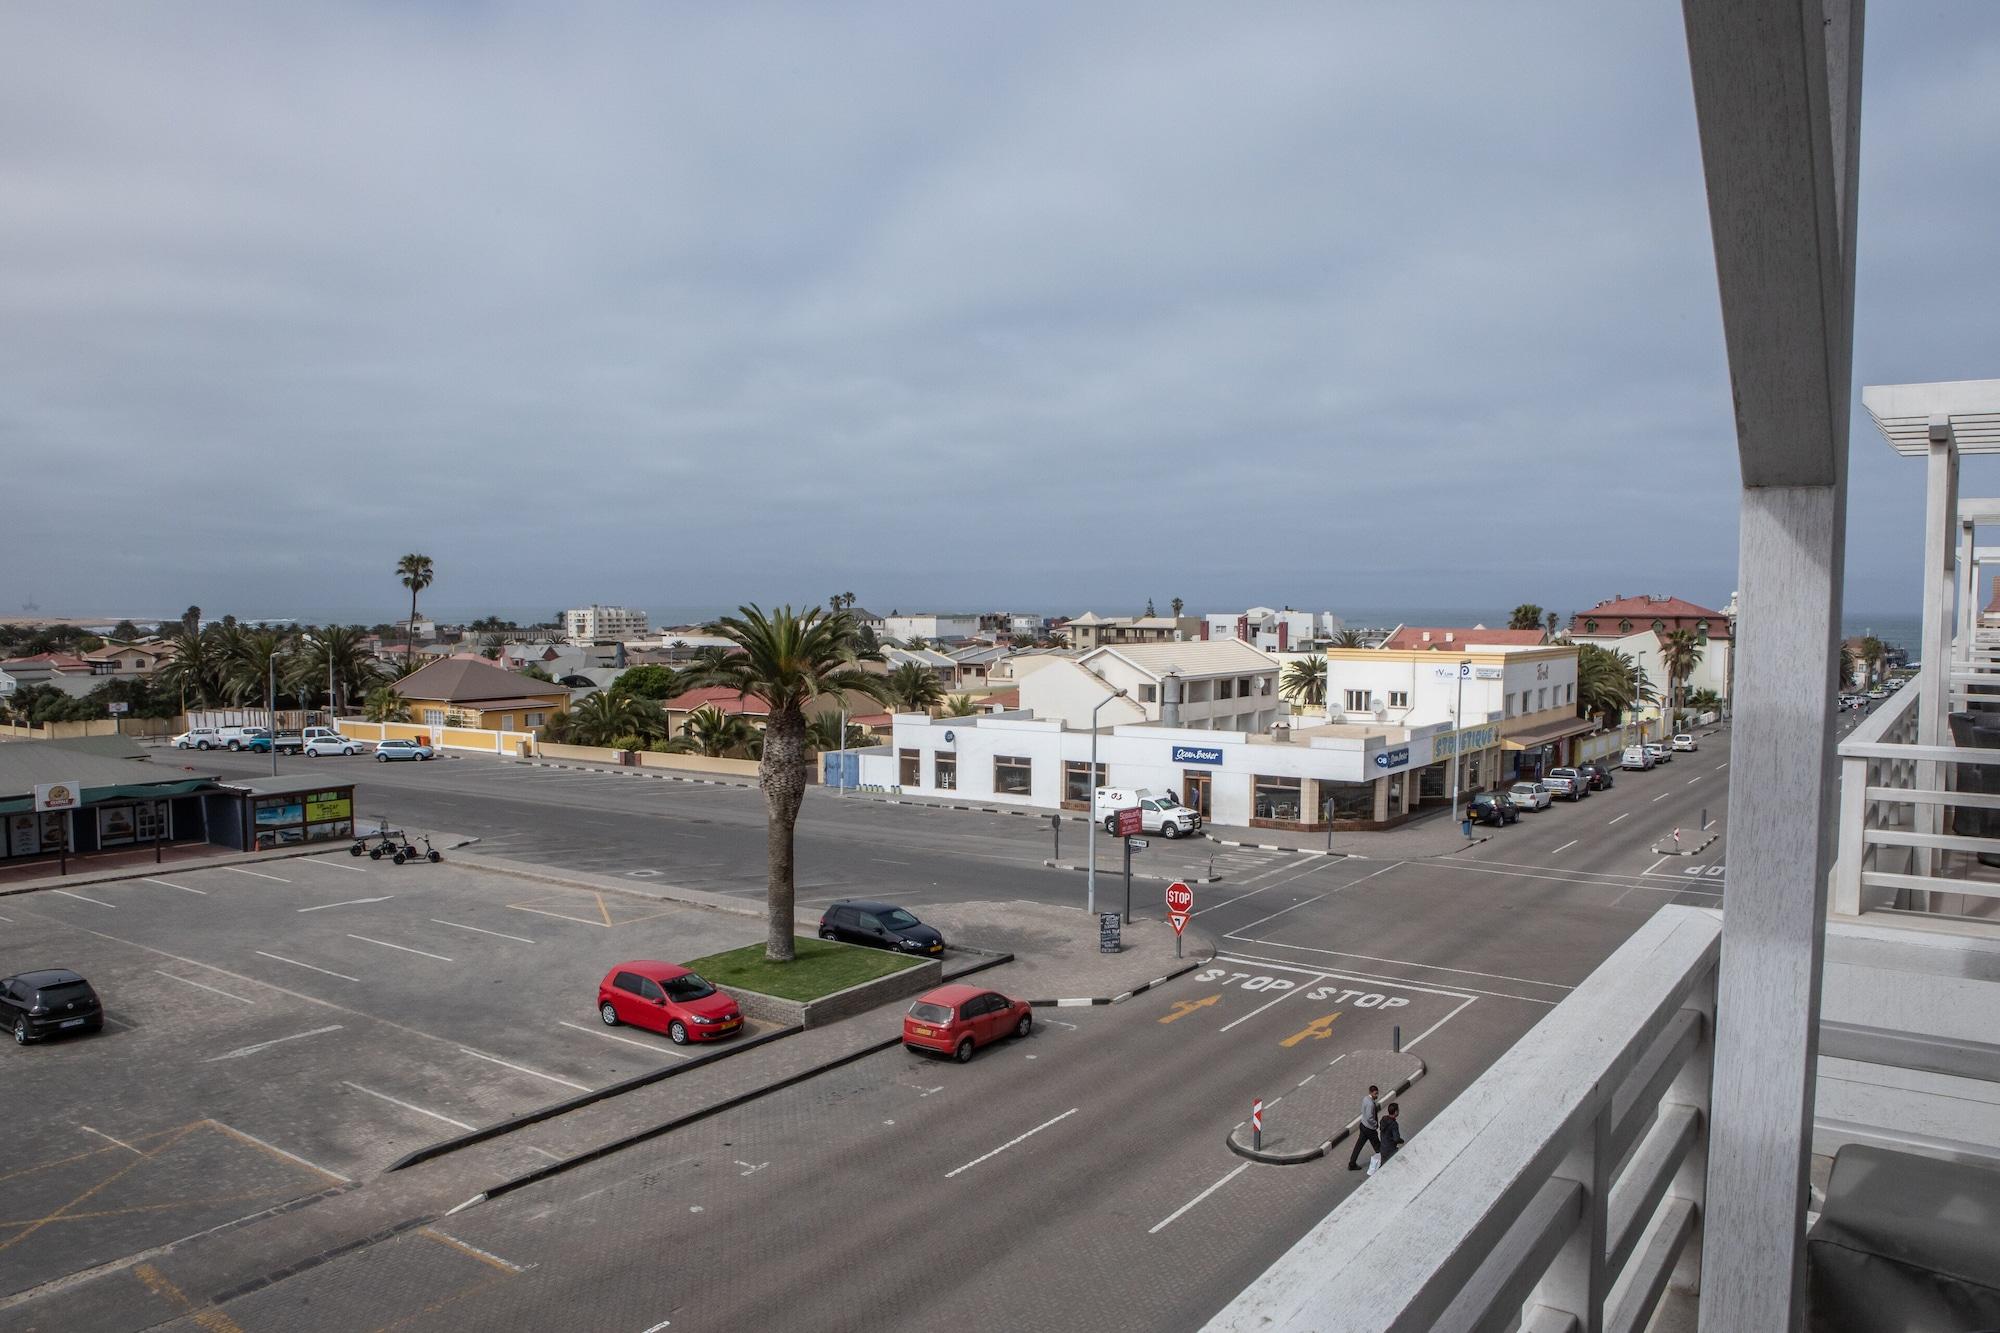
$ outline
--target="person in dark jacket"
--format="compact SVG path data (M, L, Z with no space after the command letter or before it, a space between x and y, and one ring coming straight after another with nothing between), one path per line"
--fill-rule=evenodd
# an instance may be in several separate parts
M1389 1103L1384 1113L1380 1118L1378 1131L1382 1160L1385 1165L1405 1143L1399 1124L1400 1103Z

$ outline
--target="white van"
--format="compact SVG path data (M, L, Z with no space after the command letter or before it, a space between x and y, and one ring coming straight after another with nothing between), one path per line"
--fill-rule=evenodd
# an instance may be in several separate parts
M1655 766L1656 760L1645 745L1633 745L1626 748L1623 753L1621 766L1626 769L1649 770Z
M1143 832L1160 833L1171 840L1198 832L1203 822L1199 813L1184 805L1173 794L1144 789L1102 787L1096 789L1093 816L1103 824L1107 832L1116 834L1118 810L1140 808Z

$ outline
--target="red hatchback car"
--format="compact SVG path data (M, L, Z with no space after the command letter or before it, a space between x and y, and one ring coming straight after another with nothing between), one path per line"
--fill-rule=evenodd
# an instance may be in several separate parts
M605 975L598 989L598 1011L607 1027L622 1023L664 1033L676 1044L719 1039L741 1031L742 1015L737 1002L685 967L660 961L636 960L619 964Z
M971 1060L974 1050L1009 1035L1027 1037L1033 1026L1030 1003L969 985L953 984L936 988L920 997L905 1016L903 1042L909 1050L952 1055L961 1063Z

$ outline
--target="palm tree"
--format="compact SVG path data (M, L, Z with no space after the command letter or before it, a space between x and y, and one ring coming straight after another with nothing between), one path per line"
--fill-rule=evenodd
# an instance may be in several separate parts
M1171 599L1170 604L1172 615L1176 618L1180 617L1185 605L1184 599L1177 596Z
M576 744L608 747L622 738L635 737L641 740L654 740L664 736L666 728L665 715L654 702L640 699L615 687L593 693L568 711L567 733Z
M1844 641L1839 645L1839 660L1837 688L1844 693L1852 687L1859 658L1848 642Z
M759 731L750 720L739 714L726 714L713 705L704 705L690 713L682 728L682 734L669 743L669 748L678 752L696 752L711 758L730 757L733 752L748 751L757 739Z
M1310 707L1320 707L1326 703L1327 676L1327 658L1321 654L1294 660L1287 664L1281 676L1280 693Z
M763 738L759 782L767 803L767 960L786 963L794 959L795 867L795 828L806 785L805 739L807 706L815 699L855 692L880 700L886 693L886 681L859 665L868 656L857 651L855 622L846 612L823 616L816 607L801 612L784 605L768 615L753 603L721 621L722 631L741 651L702 673L693 684L734 687L742 698L755 694L766 701L769 711Z
M1333 638L1333 647L1345 649L1358 649L1366 646L1361 634L1357 630L1350 628L1344 628Z
M263 697L274 679L289 680L294 643L291 634L272 630L242 631L239 627L229 649L225 688L232 701L236 702ZM271 697L266 700L275 713L277 698Z
M400 581L411 592L411 609L406 648L406 674L410 659L413 655L416 630L418 593L432 585L434 574L432 559L427 555L412 553L402 557L397 564L396 571Z
M362 644L363 632L359 626L335 626L317 629L305 635L288 671L288 685L300 699L331 681L333 694L328 703L330 711L338 713L341 700L352 700L384 682L383 672Z
M1554 610L1546 613L1546 632L1550 639L1554 640L1558 637L1560 628L1560 618Z
M1662 642L1662 661L1668 677L1669 707L1677 721L1688 678L1702 659L1703 651L1693 630L1680 629L1666 634Z
M393 689L385 685L370 690L364 700L363 715L369 722L384 723L409 722L410 714L408 703Z
M943 691L934 672L920 663L906 662L896 667L886 679L886 691L889 701L905 712L925 712L943 699Z
M1864 637L1861 643L1861 660L1866 672L1869 684L1877 683L1881 679L1886 658L1886 646L1880 638L1871 634Z
M1606 728L1617 726L1625 713L1651 698L1652 689L1644 674L1629 655L1592 644L1578 646L1578 674L1577 703L1579 716L1600 718Z
M161 668L157 678L163 686L179 691L184 712L190 700L200 707L208 707L222 700L224 668L215 633L195 630L185 624L167 640L174 654Z
M1515 607L1510 618L1509 628L1513 630L1540 630L1543 626L1544 610L1539 604L1525 603Z
M806 737L808 747L816 751L836 751L843 748L842 741L841 716L838 712L817 712L808 719ZM866 729L849 721L845 731L845 749L863 749L867 743Z
M964 717L976 715L980 710L980 703L968 694L957 694L949 697L944 703L942 715L949 717Z

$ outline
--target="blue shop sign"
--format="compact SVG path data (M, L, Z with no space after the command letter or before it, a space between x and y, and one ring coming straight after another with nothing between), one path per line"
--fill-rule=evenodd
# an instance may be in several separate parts
M1374 763L1379 768L1388 769L1408 765L1412 753L1409 747L1405 746L1381 752L1374 756Z
M1223 761L1223 754L1220 748L1189 746L1173 746L1171 762L1179 764L1199 764L1220 765Z

